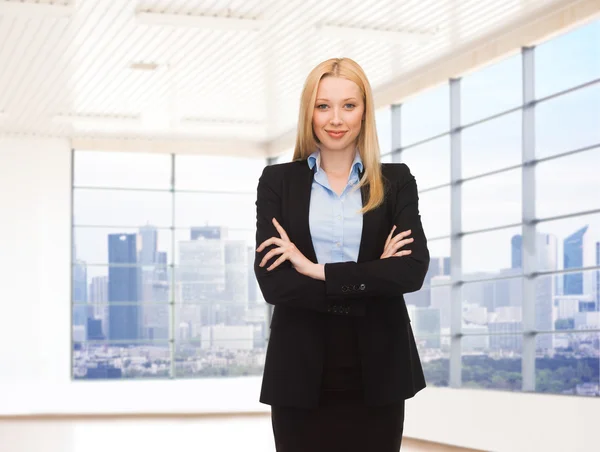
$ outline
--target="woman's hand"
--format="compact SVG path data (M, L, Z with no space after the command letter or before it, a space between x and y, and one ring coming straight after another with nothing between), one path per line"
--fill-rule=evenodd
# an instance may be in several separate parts
M286 260L289 260L293 267L300 273L318 279L322 279L318 277L320 273L318 269L319 265L312 262L302 254L294 244L290 240L286 232L274 217L272 221L281 238L273 237L264 241L255 251L260 252L269 245L277 245L279 248L274 248L267 253L260 262L259 266L263 267L270 259L276 255L282 255L266 270L271 271Z
M392 257L396 257L409 255L411 252L411 250L404 250L398 251L399 249L408 244L413 242L415 240L412 238L406 238L411 234L411 230L404 231L392 238L396 225L394 225L390 233L387 238L385 243L384 250L380 258L381 259Z

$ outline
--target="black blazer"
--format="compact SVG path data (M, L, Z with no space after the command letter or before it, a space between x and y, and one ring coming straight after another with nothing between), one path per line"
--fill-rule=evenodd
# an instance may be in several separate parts
M359 351L365 399L367 405L380 405L408 399L426 386L403 294L420 290L429 265L429 253L418 210L418 195L416 181L405 164L382 164L385 187L385 202L376 209L364 214L358 261L325 264L325 282L298 273L288 260L269 273L266 269L278 256L274 257L262 268L258 266L264 255L272 246L255 255L254 270L262 293L267 303L274 305L260 400L265 404L313 408L318 405L324 361L326 319L330 315L355 316L358 320ZM273 216L278 220L298 249L312 262L317 262L309 228L309 202L314 174L305 160L265 167L258 184L256 205L257 209L256 247L269 237L280 237L272 223ZM409 256L380 259L386 239L394 223L397 227L395 234L411 228L414 242L402 248L413 250ZM364 206L369 189L364 187L361 191Z

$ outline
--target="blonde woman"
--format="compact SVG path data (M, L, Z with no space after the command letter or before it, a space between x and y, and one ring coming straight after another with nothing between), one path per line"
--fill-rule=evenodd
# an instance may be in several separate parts
M266 167L258 182L255 273L265 300L274 306L260 401L270 405L275 444L277 452L353 452L398 452L401 443L404 418L404 401L426 386L403 295L420 289L429 266L429 253L419 214L416 181L405 164L381 164L375 122L371 88L362 68L350 58L336 58L322 62L309 73L302 92L297 137L293 162Z

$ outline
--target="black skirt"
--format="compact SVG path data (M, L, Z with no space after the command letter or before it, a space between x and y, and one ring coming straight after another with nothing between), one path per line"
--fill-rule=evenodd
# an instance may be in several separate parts
M372 407L364 404L362 391L324 391L317 409L272 406L271 415L275 442L277 452L398 452L401 446L404 418L404 402L382 406Z

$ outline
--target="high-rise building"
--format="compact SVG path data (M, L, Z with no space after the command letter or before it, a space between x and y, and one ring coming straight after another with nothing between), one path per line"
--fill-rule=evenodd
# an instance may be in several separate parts
M423 289L416 292L409 293L405 295L406 304L411 304L420 307L430 307L432 302L430 287L432 283L432 279L441 276L450 276L450 257L432 257L430 261L429 267L423 283Z
M208 239L221 240L228 238L228 228L221 226L201 226L199 227L192 227L190 230L190 240L196 240L200 238Z
M138 292L140 315L141 320L140 327L141 338L153 340L169 338L169 285L167 269L167 253L158 251L158 231L156 227L147 225L140 228L138 237L141 241L138 245L139 254L138 259L140 278Z
M511 268L515 269L516 268L522 268L522 237L520 234L512 237L511 240Z
M179 265L177 269L178 299L179 305L177 310L178 320L178 326L184 323L188 325L187 332L190 338L199 337L201 327L225 322L224 314L221 310L221 302L226 285L225 252L224 241L220 239L206 238L202 235L197 234L195 240L179 242ZM179 327L178 331L182 331Z
M108 320L109 316L108 299L108 276L97 276L92 278L89 287L89 302L92 309L92 318L95 319L100 320L102 331L104 338L108 338L108 327L109 329Z
M440 348L440 337L441 332L440 321L440 310L433 307L415 307L410 310L412 311L411 322L416 339L427 347L430 348Z
M564 269L579 268L595 265L596 258L591 241L590 232L588 224L573 233L564 240L563 249L563 261ZM594 292L594 282L595 276L593 271L581 272L568 273L563 276L563 291L565 295L592 295Z
M225 313L225 323L229 325L243 325L246 312L248 308L248 274L249 268L248 261L247 244L245 240L225 240L225 269L226 285L222 300L222 306Z
M553 301L556 290L554 277L543 276L535 279L535 328L539 331L552 331L554 322L553 317ZM534 268L530 271L553 271L557 269L557 240L554 235L542 233L537 233L535 244L535 259ZM513 269L522 267L522 238L519 234L512 238L511 243ZM552 336L548 334L537 336L536 344L537 350L550 350L553 346ZM520 303L522 305L522 295Z
M254 261L256 252L254 246L249 246L248 249L248 304L250 308L258 304L259 296L259 290L254 271Z
M73 291L72 295L73 309L73 326L85 326L87 322L88 313L87 270L86 262L79 260L75 260L72 269L72 279Z
M139 271L137 266L137 234L108 234L108 241L109 260L108 279L109 323L109 340L136 340L140 338L140 323L138 301ZM130 303L125 305L114 305L115 302Z

